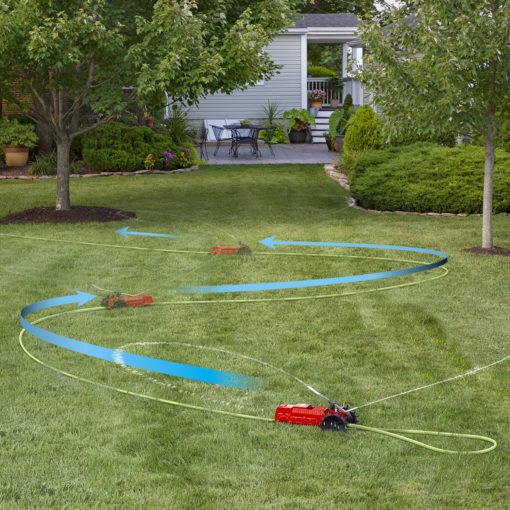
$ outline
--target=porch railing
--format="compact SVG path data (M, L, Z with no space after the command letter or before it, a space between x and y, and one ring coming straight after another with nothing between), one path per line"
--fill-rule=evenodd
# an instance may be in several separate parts
M326 92L326 98L323 103L324 106L330 106L331 102L331 99L338 99L341 104L342 102L342 98L347 94L351 94L355 104L365 104L360 102L359 91L359 83L354 77L341 78L343 92L333 85L334 84L329 85L330 82L337 79L331 78L307 78L307 91L318 89Z
M313 90L318 89L326 92L326 97L322 104L325 106L329 106L331 103L331 99L337 99L341 102L341 90L331 82L337 81L333 78L307 78L307 92Z

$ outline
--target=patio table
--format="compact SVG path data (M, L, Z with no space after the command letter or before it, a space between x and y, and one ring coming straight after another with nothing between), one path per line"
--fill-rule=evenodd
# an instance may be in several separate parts
M265 126L253 124L245 125L237 124L224 125L223 127L230 130L232 134L233 145L233 149L232 153L234 157L238 158L238 149L240 145L245 144L250 145L252 153L255 157L261 157L261 153L258 147L258 138L260 131L264 130Z

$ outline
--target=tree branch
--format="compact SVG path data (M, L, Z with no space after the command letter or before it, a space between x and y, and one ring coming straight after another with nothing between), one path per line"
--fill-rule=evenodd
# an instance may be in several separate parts
M92 130L99 126L108 122L114 118L115 116L114 114L110 114L105 117L97 122L93 125L82 129L70 135L71 140L75 138L80 135Z
M86 84L86 88L89 89L91 88L93 82L95 69L95 57L91 57L91 59L89 67L88 78Z
M119 73L117 70L116 72L107 79L97 84L88 86L88 88L93 89L100 87L112 81Z

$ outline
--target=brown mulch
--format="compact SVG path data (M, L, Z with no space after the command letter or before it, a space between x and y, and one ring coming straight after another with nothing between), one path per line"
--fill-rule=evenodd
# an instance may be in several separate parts
M491 248L474 247L466 249L463 251L470 253L482 254L491 255L495 255L510 256L510 250L509 250L505 248L495 246Z
M58 211L53 207L38 207L14 213L0 219L0 224L16 224L39 223L71 223L94 222L100 222L121 221L130 218L136 218L135 212L125 211L105 207L85 206L72 206L70 210L66 211Z
M24 176L29 175L29 167L27 166L23 166L19 167L0 167L0 175L9 176Z

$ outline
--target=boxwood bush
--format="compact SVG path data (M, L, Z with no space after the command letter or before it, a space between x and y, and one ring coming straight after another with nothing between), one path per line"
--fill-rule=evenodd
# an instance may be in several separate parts
M484 148L475 145L450 148L427 143L417 143L408 146L392 147L384 150L367 152L358 159L349 175L352 195L362 207L373 209L413 211L417 212L482 213L484 158ZM494 213L510 212L510 153L497 149L494 176L493 203Z
M155 168L175 169L190 166L198 161L196 151L192 145L187 143L177 146L168 136L156 133L147 127L131 127L115 121L101 126L81 136L75 145L81 152L83 158L87 165L98 171L136 171L144 168L144 160L148 154L152 154L156 161ZM160 163L165 151L177 156L168 160L168 163ZM189 149L189 156L181 157L184 148Z

